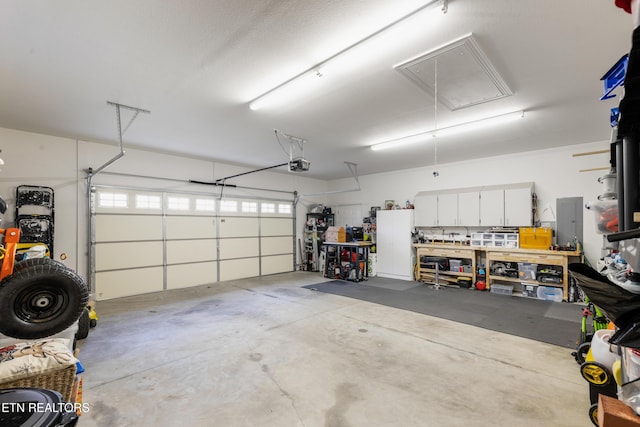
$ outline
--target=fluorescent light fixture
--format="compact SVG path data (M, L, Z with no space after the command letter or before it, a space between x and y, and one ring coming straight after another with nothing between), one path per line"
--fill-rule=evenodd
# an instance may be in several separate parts
M426 141L434 137L442 137L480 129L497 125L513 121L524 117L524 111L517 111L509 113L464 123L443 128L420 133L376 144L369 146L372 150L376 151L394 148Z
M267 106L271 107L279 105L294 97L302 97L323 83L323 73L322 69L318 68L298 76L293 80L291 80L285 85L278 86L278 90L272 90L262 95L254 100L249 104L249 108L255 111Z
M308 84L313 81L318 82L318 77L322 77L322 73L321 69L327 64L342 56L348 52L409 18L425 9L437 4L441 6L442 13L447 13L448 4L448 0L428 0L426 3L382 28L320 62L314 65L249 101L249 108L252 110L257 110L277 102L276 94L280 98L285 99L289 93L300 95L297 91L288 87L294 85L298 87L299 80L303 80L307 83L302 85L306 91L312 85Z

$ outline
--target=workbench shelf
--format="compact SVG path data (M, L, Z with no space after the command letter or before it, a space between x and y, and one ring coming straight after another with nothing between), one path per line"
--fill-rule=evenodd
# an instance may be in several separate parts
M523 283L541 286L558 287L562 288L563 284L554 283L546 282L541 282L529 279L524 279L508 277L496 275L489 275L490 280L509 282L519 283Z
M557 251L538 249L512 248L513 249L495 248L485 248L486 258L486 264L489 270L494 263L529 264L551 266L561 270L560 275L560 283L546 282L529 278L517 277L509 277L491 274L488 283L489 287L495 283L504 282L550 287L562 289L562 300L567 302L568 298L569 279L568 264L571 262L583 262L583 256L581 252L575 251Z
M437 273L444 279L450 281L449 277L470 277L475 285L477 278L477 261L481 259L486 266L487 274L487 284L489 288L494 284L504 283L515 284L516 292L521 292L522 285L531 285L558 288L562 289L562 301L568 301L569 276L568 264L572 262L583 262L583 254L578 251L557 251L538 249L514 248L498 248L449 244L415 244L418 266L418 280L432 283L436 269L420 267L421 257L425 256L437 258L458 259L466 260L471 263L472 273L465 272L449 271L440 268ZM514 265L523 264L533 264L554 267L561 272L558 277L560 283L548 282L520 276L513 277L490 274L490 268L495 263L506 263Z
M464 271L453 271L446 269L438 269L438 275L444 279L448 276L471 278L473 284L476 280L477 248L469 246L440 244L442 245L426 244L415 244L417 261L419 266L417 279L428 282L432 282L435 277L436 269L432 268L427 268L420 266L425 258L446 258L449 260L459 260L465 262L465 265L470 266L470 272Z
M448 271L438 270L438 274L447 276L464 277L472 278L472 280L474 276L473 273L462 272ZM433 269L425 268L420 268L420 273L423 274L435 274L437 270Z

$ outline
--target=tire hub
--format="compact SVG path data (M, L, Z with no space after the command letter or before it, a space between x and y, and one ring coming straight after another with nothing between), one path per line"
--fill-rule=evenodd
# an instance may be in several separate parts
M47 308L52 302L50 298L46 295L40 295L38 296L37 296L33 304L33 306L40 308Z
M16 300L16 314L24 321L32 323L37 323L49 321L60 315L64 310L66 298L60 291L53 288L44 290L40 289L30 291L26 289Z

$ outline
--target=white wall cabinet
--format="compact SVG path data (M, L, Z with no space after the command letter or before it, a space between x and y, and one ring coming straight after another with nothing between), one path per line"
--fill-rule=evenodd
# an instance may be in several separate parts
M415 214L415 225L427 227L438 226L438 195L434 192L429 194L424 194L416 196L414 200Z
M494 189L492 190L480 191L480 225L484 227L504 226L504 189Z
M458 193L444 193L438 195L437 213L438 212L437 222L439 226L456 226L459 224L458 215Z
M414 201L415 209L415 226L421 227L519 227L532 225L532 203L533 183L520 183L501 186L466 188L451 190L422 192L417 194Z
M377 233L376 237L377 259L377 276L405 280L413 280L413 267L415 262L413 252L413 243L411 234L414 226L414 210L410 209L404 209L400 210L382 210L377 212Z
M480 206L480 225L485 226L522 227L532 225L532 187L513 187L496 190L481 191Z
M480 226L480 191L470 191L468 192L460 192L457 194L458 198L458 225L463 226Z
M504 208L505 226L532 226L532 193L531 188L506 188L504 191Z

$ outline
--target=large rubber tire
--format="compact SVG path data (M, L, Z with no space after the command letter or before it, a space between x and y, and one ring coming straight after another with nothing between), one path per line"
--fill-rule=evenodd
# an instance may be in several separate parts
M37 339L53 335L66 329L76 322L86 308L89 298L89 290L84 280L73 271L58 263L44 263L20 269L0 282L0 333L12 337L22 339Z
M81 340L87 338L89 334L90 326L89 309L85 307L78 321L78 329L76 332L75 337L77 340Z
M54 264L67 268L64 264L58 261L54 260L50 258L28 258L25 260L19 261L14 264L14 268L13 272L15 273L23 269L36 265L50 265Z

